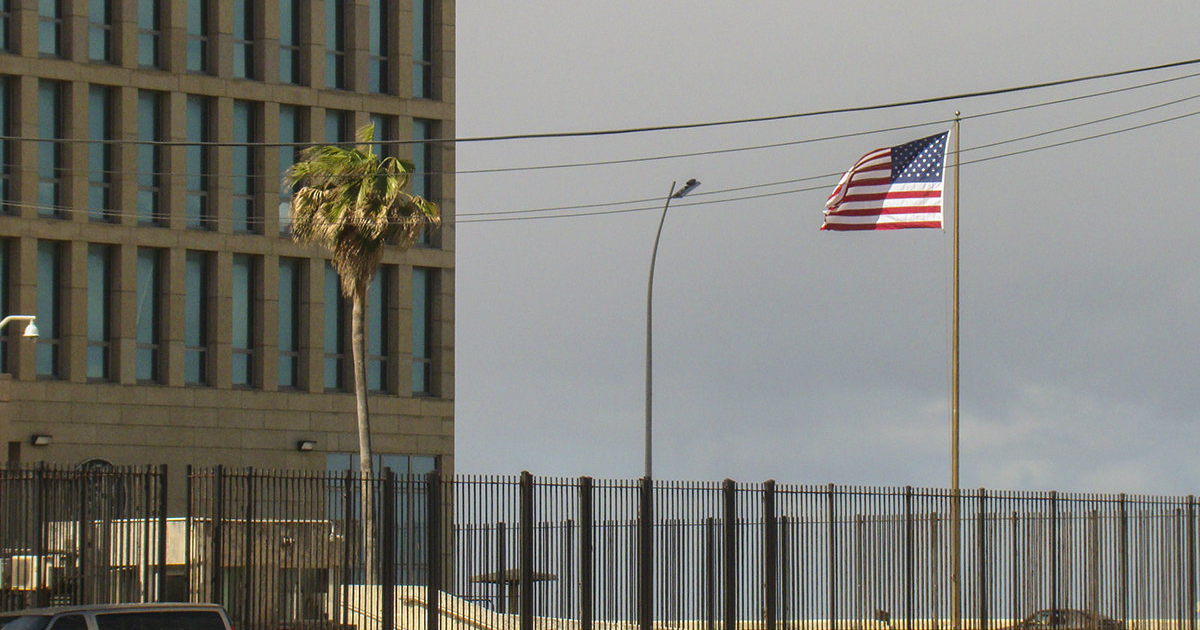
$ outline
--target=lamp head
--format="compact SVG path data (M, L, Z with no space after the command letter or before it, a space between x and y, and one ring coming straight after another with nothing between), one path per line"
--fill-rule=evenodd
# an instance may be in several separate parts
M685 196L700 185L700 182L693 178L688 180L681 189L672 195L675 198L681 198Z
M29 338L35 338L39 337L39 332L34 321L32 319L23 332L23 336Z

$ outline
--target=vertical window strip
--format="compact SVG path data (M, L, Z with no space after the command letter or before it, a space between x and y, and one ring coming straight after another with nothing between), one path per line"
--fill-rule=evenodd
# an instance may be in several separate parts
M165 225L165 217L162 211L161 195L162 147L158 144L162 139L162 93L142 90L138 94L138 111L137 180L138 184L137 201L138 221L144 225Z
M257 140L256 118L253 104L247 101L235 101L233 107L233 125L234 145L232 149L232 178L231 182L233 198L233 226L235 231L246 233L257 233L261 226L261 220L256 203L253 171L256 160L256 149L249 145Z
M186 68L189 72L200 73L208 73L209 65L208 56L209 44L209 11L208 0L187 0L186 63Z
M345 4L339 0L325 0L326 13L325 26L326 54L326 66L325 71L327 88L342 89L346 88L345 79Z
M186 252L185 271L185 280L184 381L186 385L200 386L209 384L208 370L209 356L209 327L211 304L209 297L210 257L209 252L190 250Z
M10 6L11 0L0 0L0 51L7 51L11 52L10 37L10 28L12 15Z
M141 67L156 68L161 67L160 43L161 37L160 8L160 0L138 0L138 62Z
M233 387L252 387L254 376L253 370L254 334L255 325L254 314L254 301L256 277L254 267L254 257L246 254L235 254L233 258L232 275L232 359L231 374Z
M413 71L413 97L418 98L433 98L432 18L433 10L433 0L413 0L413 29L412 54L414 66Z
M278 305L278 384L280 388L291 389L299 387L300 339L300 282L302 269L301 260L296 258L280 258Z
M86 375L89 380L110 380L111 330L111 302L113 246L102 244L88 244L87 325Z
M113 130L112 119L112 87L98 85L92 85L89 90L88 128L89 132L88 155L89 170L88 207L89 219L95 221L110 221L116 218L112 202L112 151Z
M433 152L434 146L431 142L417 142L412 145L412 160L414 168L414 172L410 180L409 192L429 200L432 193L430 184L432 179L431 172L434 168ZM414 119L412 136L414 140L429 140L433 138L435 125L434 121L419 119ZM428 228L423 228L415 244L422 246L429 246L433 243L431 232Z
M38 0L38 48L39 54L46 56L61 57L63 53L61 32L63 19L62 0Z
M369 91L376 93L392 93L393 89L389 77L390 34L395 12L392 9L392 0L370 0L369 11L369 19L370 27L368 47L369 85Z
M0 77L0 135L4 135L0 140L0 214L13 214L11 177L12 171L11 161L12 149L10 137L12 129L10 114L11 82L8 77Z
M326 260L324 279L324 387L328 390L343 390L346 360L346 339L347 307L346 300L341 291L340 279L331 264Z
M9 296L10 288L9 239L0 239L0 312L11 313ZM0 372L9 374L8 348L9 350L8 335L0 335Z
M334 144L351 142L353 135L352 125L353 113L349 111L343 110L327 109L325 121L325 142Z
M254 0L233 0L233 77L251 79L256 78L254 71Z
M300 36L299 21L300 9L299 0L279 0L280 18L279 34L280 40L279 71L279 80L283 83L300 84Z
M434 317L433 310L433 269L416 267L413 269L412 288L412 391L414 395L432 395L432 366L433 360L432 325Z
M185 200L186 226L190 229L211 229L213 225L210 212L210 188L212 181L210 169L212 163L211 156L212 148L203 144L211 141L211 134L209 125L211 109L211 98L190 94L187 98L186 127L187 145L185 149L186 168L185 187L186 193Z
M386 157L398 157L397 135L396 130L397 126L396 121L396 117L380 114L370 114L370 121L374 126L374 137L375 141L381 143L376 146L375 151L380 155Z
M108 63L113 61L112 52L112 32L113 28L112 15L112 4L107 0L90 0L89 5L89 60Z
M147 383L159 382L160 371L159 367L162 313L162 290L161 265L162 249L141 247L137 251L137 276L135 326L136 333L135 374L138 382Z
M39 377L56 378L60 377L59 358L61 337L60 324L60 313L62 286L62 256L63 246L61 242L40 240L37 245L37 322L39 333L36 352L36 372Z
M62 110L62 84L56 81L42 80L39 82L38 107L38 127L39 137L43 139L38 144L38 182L37 195L38 215L44 217L59 217L63 214L60 209L61 179L63 172L63 147L59 141L63 139Z
M301 121L298 107L289 105L281 105L279 109L279 138L280 146L278 150L279 162L279 198L279 227L282 234L290 233L292 217L291 212L291 199L294 192L293 188L284 183L284 179L289 168L295 163L298 151L296 147L289 144L299 142L302 134Z

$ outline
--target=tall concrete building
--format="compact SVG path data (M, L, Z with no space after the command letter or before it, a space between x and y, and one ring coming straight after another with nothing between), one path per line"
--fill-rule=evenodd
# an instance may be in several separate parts
M445 224L408 252L388 251L369 295L367 364L375 448L380 464L401 472L453 471L454 145L410 141L454 137L454 4L452 0L0 0L0 204L0 312L37 316L38 339L23 338L24 321L0 330L0 439L7 444L7 461L93 466L165 463L181 471L186 464L320 470L356 467L357 443L348 307L324 253L295 244L289 236L291 191L280 180L304 144L352 141L357 127L373 122L380 151L414 161L412 191L439 203Z

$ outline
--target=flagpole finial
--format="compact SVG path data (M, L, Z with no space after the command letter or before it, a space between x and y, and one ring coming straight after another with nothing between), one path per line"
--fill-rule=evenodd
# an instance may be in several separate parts
M960 117L961 112L957 110L956 110L954 114L956 119Z

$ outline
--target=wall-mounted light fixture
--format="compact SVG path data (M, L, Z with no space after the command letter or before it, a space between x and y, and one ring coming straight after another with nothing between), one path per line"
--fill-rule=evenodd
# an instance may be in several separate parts
M53 440L53 436L48 434L35 434L31 436L30 443L34 446L47 446L51 444Z
M7 324L13 321L26 321L27 325L23 332L23 336L29 338L36 338L40 335L36 325L36 316L30 315L9 315L0 320L0 329L4 328Z
M297 451L303 451L301 452L312 451L315 449L316 444L316 440L298 440L296 444Z

